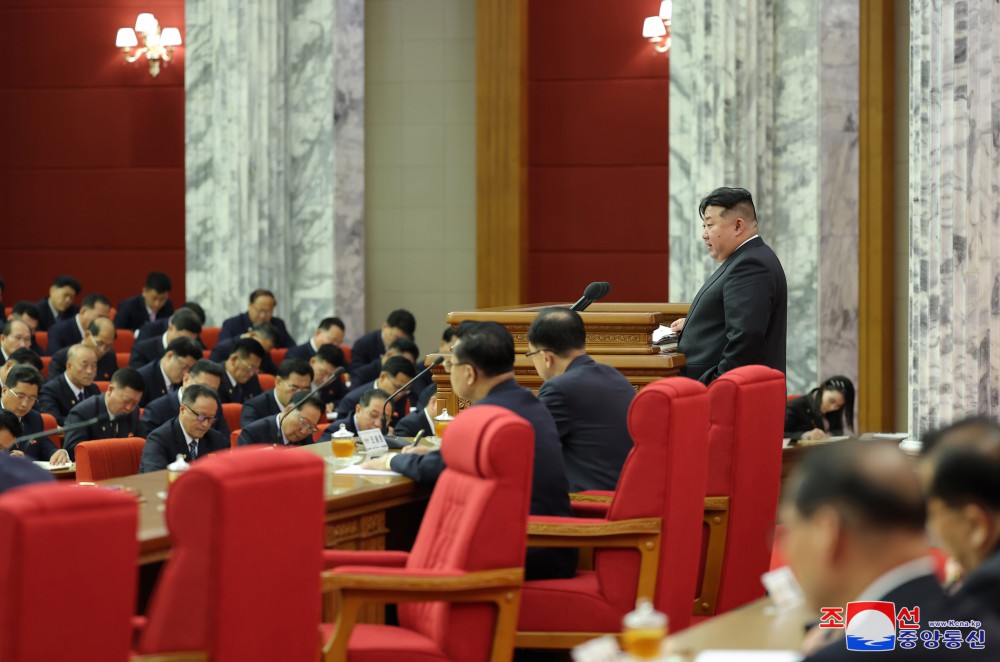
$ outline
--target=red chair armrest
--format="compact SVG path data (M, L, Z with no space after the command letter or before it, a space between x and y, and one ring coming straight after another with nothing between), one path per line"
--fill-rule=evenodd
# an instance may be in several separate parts
M380 568L404 568L410 553L401 551L381 551L323 550L323 567L327 569L338 569L342 566L370 566Z

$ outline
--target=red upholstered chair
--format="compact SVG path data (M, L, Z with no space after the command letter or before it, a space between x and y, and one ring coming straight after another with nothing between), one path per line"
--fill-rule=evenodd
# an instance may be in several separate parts
M138 474L145 442L144 438L129 437L127 438L112 438L82 442L76 446L75 455L77 481L96 481Z
M130 353L116 352L116 361L119 368L129 366L130 357Z
M42 362L43 367L41 372L43 376L47 379L49 375L49 366L51 362L52 358L51 356L42 356L40 358Z
M203 357L203 358L208 359L210 358L211 354L211 350L206 349L202 351Z
M347 345L339 345L344 355L346 363L349 365L351 360L351 347Z
M628 425L634 445L624 465L605 520L532 516L529 526L529 546L574 546L594 548L594 571L579 571L574 578L526 581L516 639L517 647L566 649L599 635L620 632L622 617L634 608L637 597L651 598L658 609L669 615L671 631L683 630L689 624L697 580L708 449L709 396L703 383L679 376L652 383L640 391L629 408Z
M241 422L242 403L222 403L222 412L228 426L231 431L240 429L242 427Z
M324 650L327 661L450 660L469 662L510 660L518 599L525 555L525 534L531 493L534 431L525 420L504 409L485 405L464 410L450 425L442 450L447 467L436 484L411 552L326 552L327 564L338 567L324 574L325 589L334 591L338 621ZM364 603L398 603L399 626L355 625L358 611Z
M0 496L0 540L4 561L0 566L0 660L100 662L128 659L131 631L130 618L134 605L138 547L136 534L138 513L136 499L130 494L60 484L44 484L21 487ZM71 550L72 562L67 568L67 553Z
M274 389L276 377L272 375L264 373L259 373L257 377L263 391L265 391Z
M241 433L241 429L231 430L230 437L230 445L232 449L238 448L238 439Z
M43 430L53 429L59 426L53 415L46 413L41 413ZM50 434L49 437L56 447L62 448L62 434Z
M288 349L286 348L275 348L270 351L270 356L272 361L275 365L279 365L284 359L287 353Z
M317 430L313 436L314 442L318 442L325 432L325 430L329 427L331 423L325 422L317 425Z
M133 332L127 329L117 329L115 339L113 342L113 348L116 353L130 353L133 345L135 341L135 337Z
M35 342L41 347L47 349L47 331L36 331L34 334L35 338Z
M111 381L104 381L94 380L94 384L98 386L100 393L105 393L108 389Z
M767 367L753 364L726 372L709 386L710 411L709 450L704 546L706 550L701 588L695 603L695 613L709 615L724 612L763 596L765 592L759 578L770 566L780 484L786 391L784 373Z
M269 448L249 448L212 456L194 465L169 489L165 516L173 548L156 585L138 647L141 655L200 650L214 662L279 660L283 662L316 661L321 601L321 579L324 514L324 461L312 453L279 452Z
M210 350L215 348L218 343L219 336L221 332L221 327L203 327L200 337L206 349Z

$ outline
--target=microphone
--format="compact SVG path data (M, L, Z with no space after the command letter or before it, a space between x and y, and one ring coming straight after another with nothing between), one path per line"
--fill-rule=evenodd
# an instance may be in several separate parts
M94 417L80 422L62 426L58 426L54 428L24 435L14 440L13 447L21 448L19 447L26 442L54 434L58 435L63 433L95 424L102 420L107 420L107 416L103 418L99 415Z
M434 367L441 364L444 360L444 356L438 356L432 363L417 374L405 384L394 392L386 401L383 407L381 418L381 428L384 435L388 432L387 420L387 408L394 398L399 394L404 391L419 378L428 372Z
M346 368L342 366L336 369L331 376L320 385L309 392L310 396L322 390L346 372ZM307 397L300 400L285 411L281 416L278 423L279 427L286 417L293 411L298 410L308 397Z
M586 288L582 297L569 308L578 312L583 311L593 303L603 298L609 293L611 288L610 283L606 282L593 282Z

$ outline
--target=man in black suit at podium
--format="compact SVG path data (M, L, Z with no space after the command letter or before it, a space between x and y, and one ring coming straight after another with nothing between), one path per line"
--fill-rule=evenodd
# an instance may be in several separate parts
M758 234L758 223L751 194L741 188L719 188L702 200L698 209L703 221L702 238L707 245L710 256L721 265L701 288L690 305L688 316L675 321L670 327L680 335L678 350L687 357L680 373L708 384L723 373L736 367L754 364L765 365L784 372L786 357L787 295L785 274L777 257Z
M119 303L114 321L115 327L119 329L126 329L134 332L146 323L169 317L174 311L173 303L169 298L172 286L171 280L167 274L160 272L151 272L147 277L145 285L142 292Z

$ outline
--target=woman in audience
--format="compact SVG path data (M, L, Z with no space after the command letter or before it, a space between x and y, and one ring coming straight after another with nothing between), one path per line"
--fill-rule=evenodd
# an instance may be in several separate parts
M785 424L785 437L794 440L816 440L843 434L845 428L854 431L853 423L855 391L853 383L846 376L838 375L828 379L808 394L788 402L786 407Z

